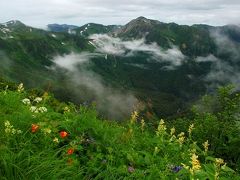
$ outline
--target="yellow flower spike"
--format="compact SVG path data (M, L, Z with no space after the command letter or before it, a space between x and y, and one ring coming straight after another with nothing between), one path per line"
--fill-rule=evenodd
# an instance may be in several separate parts
M174 127L170 129L170 134L172 137L175 133L176 132L175 127Z
M191 124L189 127L188 131L189 135L190 137L192 132L192 131L194 128L194 124Z
M215 164L218 166L220 166L224 164L224 160L220 158L216 158L215 160Z
M131 115L131 122L130 120L131 124L134 124L136 121L138 117L138 112L137 111L133 111L133 113Z
M182 132L178 135L178 140L177 140L181 146L184 142L185 138L185 134L186 133Z
M204 148L205 152L209 151L208 150L208 148L210 144L208 142L208 140L202 144Z
M192 168L193 172L201 169L200 161L198 160L198 156L194 153L193 152L191 159Z
M44 92L43 96L41 97L45 100L48 99L49 95L48 96L48 92Z
M167 129L165 123L163 119L161 119L158 126L156 133L157 136L159 136L159 135L164 133L166 130Z
M59 143L59 140L56 136L53 140L53 142L58 143Z
M144 131L145 123L144 119L141 119L141 127L142 133Z

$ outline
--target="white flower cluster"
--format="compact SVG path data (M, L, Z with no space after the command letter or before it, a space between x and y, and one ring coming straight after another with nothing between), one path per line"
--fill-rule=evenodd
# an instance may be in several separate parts
M23 83L20 83L18 86L18 87L17 91L20 92L24 91L24 88Z
M42 101L42 98L40 97L36 97L34 100L34 102L38 103Z
M23 104L28 105L32 104L31 103L30 99L26 98L22 100ZM40 97L36 97L33 101L33 102L38 103L40 103L43 99Z
M14 134L12 135L17 134L21 134L22 132L23 131L13 128L13 124L12 126L9 121L5 121L4 126L5 124L5 132L8 134Z
M31 112L36 113L42 113L47 112L47 108L45 107L39 107L39 108L35 106L31 106L30 109Z
M70 110L68 106L66 106L63 108L64 112L70 112Z
M28 105L32 104L31 103L30 99L26 98L22 100L23 104Z
M42 113L47 112L47 108L45 107L39 107L38 110L41 114Z

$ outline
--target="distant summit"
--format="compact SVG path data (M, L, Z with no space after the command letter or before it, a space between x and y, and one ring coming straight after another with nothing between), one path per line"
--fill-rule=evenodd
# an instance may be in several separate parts
M47 26L49 31L56 32L69 32L74 29L77 28L78 28L78 26L65 24L48 24Z
M1 25L2 25L6 27L20 27L18 26L22 27L26 27L26 25L20 21L18 20L13 20L3 23L0 24Z
M154 20L148 19L142 16L138 17L139 18L134 19L121 28L117 31L115 32L115 36L127 37L134 38L141 38L147 34L157 25L161 24L161 22Z

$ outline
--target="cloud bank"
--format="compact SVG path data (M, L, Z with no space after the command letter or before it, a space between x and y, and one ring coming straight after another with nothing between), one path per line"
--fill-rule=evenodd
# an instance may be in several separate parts
M128 57L135 56L139 52L144 52L150 55L152 59L158 62L166 62L171 64L169 65L173 67L177 66L180 66L183 62L185 58L185 57L179 49L175 46L174 46L170 49L165 50L163 49L155 43L147 44L145 43L145 39L141 39L128 41L124 41L119 38L112 37L108 35L104 34L94 34L89 37L90 39L94 39L93 43L95 44L97 52L105 54L109 54L117 56L124 56Z
M60 68L66 71L65 75L69 80L68 85L73 92L75 97L86 101L90 100L96 102L96 106L99 111L105 114L108 118L115 119L122 119L128 117L135 108L138 103L138 99L132 94L126 91L122 92L111 87L107 85L99 75L90 70L89 65L91 67L90 60L94 55L87 53L77 54L73 54L62 56L58 56L54 58L55 65L54 69Z
M196 58L196 62L209 62L213 63L211 65L210 72L205 76L204 80L209 83L209 88L211 89L215 89L221 85L232 84L236 87L237 90L240 90L240 70L239 66L240 60L240 44L237 42L231 39L225 34L224 33L219 31L220 30L216 30L211 32L211 36L214 40L216 45L217 45L217 51L215 56L211 54L206 57L198 57Z

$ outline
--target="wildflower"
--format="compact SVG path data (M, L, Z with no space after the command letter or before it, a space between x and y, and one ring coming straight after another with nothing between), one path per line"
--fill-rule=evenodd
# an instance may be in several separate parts
M10 122L9 121L5 121L4 125L7 127L11 126L10 125Z
M5 133L9 134L10 132L11 134L11 129L10 128L6 128L5 131Z
M135 171L134 167L130 166L128 166L128 171L129 173L133 173Z
M141 127L142 133L144 131L145 123L144 119L141 119Z
M13 128L13 124L12 126L9 121L5 121L4 124L6 128L5 129L5 133L14 135L15 134L21 134L22 132L23 131Z
M182 132L178 135L178 140L176 141L178 141L180 145L182 145L185 139L185 134L186 133Z
M154 149L154 155L155 155L159 152L159 148L156 146Z
M183 167L181 166L173 166L171 169L172 171L176 173L180 171Z
M166 127L165 123L163 119L161 119L159 123L158 128L156 132L156 135L159 136L160 134L165 132L166 128Z
M26 98L22 100L22 103L26 105L30 105L31 104L30 99Z
M53 142L58 143L59 143L59 140L56 136L53 140Z
M17 130L17 134L21 134L23 132L21 130Z
M72 155L74 153L74 149L73 148L69 148L71 149L68 149L67 153L68 155Z
M42 113L47 112L47 108L45 107L39 107L38 110L41 114Z
M176 130L175 131L175 127L174 127L170 129L170 135L173 136L174 135Z
M138 117L138 113L139 112L135 111L131 114L131 122L130 120L131 124L135 123Z
M18 86L18 87L17 91L20 92L24 91L23 83L20 83Z
M37 131L39 128L40 127L36 124L32 124L31 129L32 134L33 133L37 132Z
M216 158L215 160L215 164L218 166L220 166L224 164L224 160L220 158Z
M63 109L65 113L68 112L70 112L70 110L68 106L65 106Z
M208 140L202 144L206 153L208 150L209 145Z
M14 134L16 134L16 129L13 128L11 133Z
M64 138L68 136L68 133L65 131L61 131L60 134L61 138Z
M192 132L192 131L194 128L194 124L191 124L189 127L188 131L189 135L190 137Z
M39 112L37 107L35 106L31 106L30 109L30 111L34 113L38 113Z
M6 95L8 88L8 84L5 88L4 93L4 95Z
M36 97L34 100L34 102L38 103L42 101L42 98L40 97Z
M202 168L201 167L200 163L198 159L198 156L194 153L193 153L191 158L192 162L191 160L192 166L192 170L193 172L198 170Z

